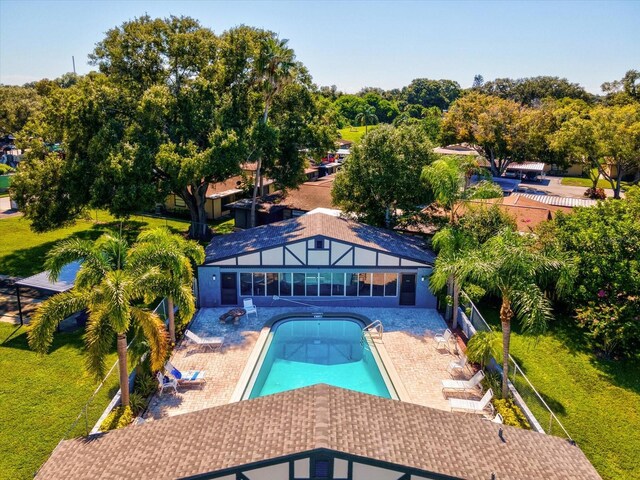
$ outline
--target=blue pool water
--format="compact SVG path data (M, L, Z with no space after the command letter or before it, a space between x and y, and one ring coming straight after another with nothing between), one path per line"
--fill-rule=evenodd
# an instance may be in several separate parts
M292 319L276 324L271 332L272 337L249 397L253 398L312 385L322 383L388 398L392 398L374 357L366 343L361 342L362 326L358 321L346 319Z

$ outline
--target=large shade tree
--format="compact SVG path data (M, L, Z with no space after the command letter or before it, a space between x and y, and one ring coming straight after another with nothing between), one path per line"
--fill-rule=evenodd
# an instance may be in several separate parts
M38 206L51 196L24 180L21 172L15 179L17 202L38 231L54 228L78 217L86 206L106 208L116 215L125 216L163 201L171 191L184 201L191 215L191 237L202 238L208 235L205 202L209 185L240 173L242 163L256 159L266 151L275 156L292 145L272 140L276 135L260 127L269 103L278 100L281 82L273 83L273 71L266 60L265 46L279 42L272 32L241 26L217 35L188 16L159 19L143 16L109 30L90 56L100 73L92 73L58 94L55 100L45 104L42 115L32 130L40 132L42 141L50 143L62 142L64 152L62 168L65 186L53 185L68 202L68 207L52 216ZM296 117L300 123L309 121L308 110L298 110L307 103L294 104L287 116ZM52 169L41 156L27 161L22 169L26 178L36 161L45 162L41 170ZM300 83L307 92L314 89L307 75L300 75ZM321 114L311 120L321 121ZM293 122L283 122L283 129Z
M559 296L567 293L572 284L574 276L573 264L561 255L541 250L536 248L533 237L523 236L511 230L504 230L477 248L471 249L458 256L445 255L437 258L433 273L430 278L430 286L435 291L440 291L453 274L461 284L468 281L477 284L487 291L500 297L501 301L500 316L503 340L502 377L502 396L506 398L508 391L508 378L511 324L513 319L519 320L525 330L533 333L544 331L552 316L551 304L545 292L552 287Z
M150 347L151 367L156 370L162 368L168 349L167 334L164 324L158 315L143 306L156 297L158 292L166 289L166 277L157 267L148 268L149 262L129 262L129 244L119 235L103 234L95 243L87 240L73 239L62 242L53 247L48 256L45 264L50 273L51 280L56 280L64 266L73 261L82 262L72 290L51 297L39 305L29 327L28 340L31 348L44 355L50 348L56 328L61 321L70 315L84 309L89 311L85 337L87 370L100 379L105 373L107 356L116 338L122 405L127 406L129 402L129 391L127 359L127 334L133 331L145 339Z

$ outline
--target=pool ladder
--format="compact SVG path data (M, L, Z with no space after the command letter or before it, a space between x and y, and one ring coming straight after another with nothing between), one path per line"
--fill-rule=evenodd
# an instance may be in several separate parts
M366 343L366 335L368 334L372 340L378 340L382 341L383 333L384 328L382 322L379 320L375 320L375 321L366 326L362 330L362 341Z

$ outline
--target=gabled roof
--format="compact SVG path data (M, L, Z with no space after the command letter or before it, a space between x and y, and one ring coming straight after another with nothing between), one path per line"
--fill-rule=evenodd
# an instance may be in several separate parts
M153 479L180 478L225 470L321 449L409 468L426 475L430 473L457 478L489 480L494 472L499 480L556 480L572 478L592 480L601 479L579 448L560 438L492 423L473 416L452 413L324 385L308 387L162 419L97 436L61 442L35 478L52 480L76 478L120 479L124 478ZM503 428L503 441L498 434L499 427Z
M266 249L317 236L322 236L376 250L419 262L432 263L435 257L433 252L424 248L424 242L419 239L405 236L388 230L363 224L347 219L321 213L306 215L225 235L214 237L206 249L206 263Z

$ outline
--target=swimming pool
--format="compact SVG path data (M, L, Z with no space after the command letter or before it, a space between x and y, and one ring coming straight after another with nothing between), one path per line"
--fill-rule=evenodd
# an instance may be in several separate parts
M244 398L253 398L312 385L322 383L388 398L397 398L394 390L373 344L362 339L363 323L355 319L347 318L290 318L274 323L255 370L245 392Z

